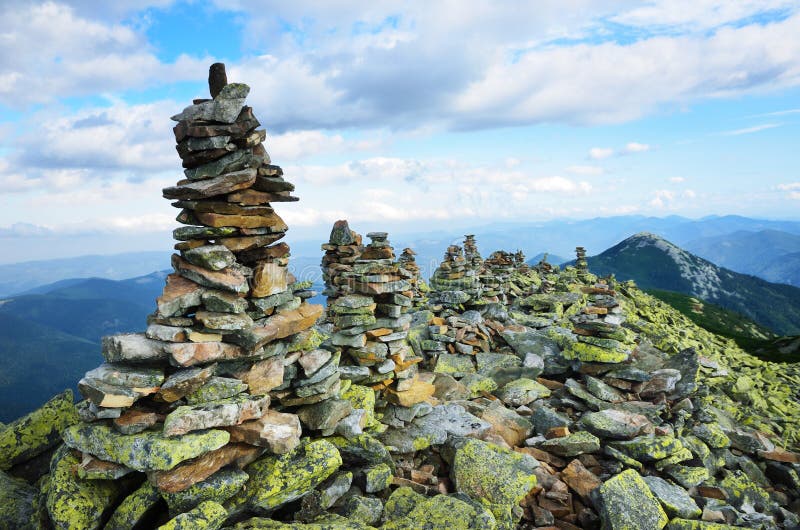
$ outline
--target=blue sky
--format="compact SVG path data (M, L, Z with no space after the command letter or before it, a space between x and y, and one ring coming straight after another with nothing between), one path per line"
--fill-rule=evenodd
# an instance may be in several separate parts
M214 61L227 62L229 78L252 86L249 101L268 133L266 149L296 185L301 202L277 205L295 237L324 237L333 221L344 217L370 229L419 230L510 220L574 219L624 214L701 216L731 214L800 220L800 8L795 1L654 0L649 2L569 0L527 2L279 2L232 0L180 2L171 0L99 2L80 0L69 2L2 2L0 6L4 27L0 35L0 236L9 250L4 262L64 255L167 247L176 212L159 193L182 175L169 120L195 97L205 97L207 68Z

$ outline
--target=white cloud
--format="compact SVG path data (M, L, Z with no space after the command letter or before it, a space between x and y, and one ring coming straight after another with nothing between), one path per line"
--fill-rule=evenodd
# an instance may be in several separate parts
M647 144L640 143L634 142L629 142L625 147L624 152L629 153L635 153L646 152L651 150L651 146Z
M604 148L594 147L589 150L589 158L595 160L600 160L608 158L614 155L614 150L610 148Z
M681 192L681 197L688 199L692 199L696 198L696 193L694 190L690 189L686 189Z
M668 190L656 190L653 195L653 198L649 201L649 205L655 208L661 209L665 208L673 202L675 198L675 192Z
M380 149L383 143L380 137L368 140L352 140L346 139L340 134L328 134L320 130L307 130L301 131L288 132L276 135L268 136L265 145L272 158L277 162L294 161L318 155Z
M600 175L604 173L604 169L598 166L584 165L574 165L566 168L567 172L578 175L593 176Z
M721 135L728 136L735 136L754 133L762 131L779 127L783 124L780 123L768 123L755 126L722 132Z
M53 2L28 2L16 3L6 2L0 8L0 16L4 28L0 38L0 103L15 108L23 108L35 103L46 103L62 97L86 95L166 84L178 81L204 79L208 60L180 56L171 64L162 63L156 56L143 35L126 25L93 20L85 13L78 13L70 6Z
M794 182L790 183L783 183L778 185L777 188L780 190L785 191L800 190L800 182Z
M683 177L679 176L669 177L669 182L674 183L681 183L685 182L686 179Z

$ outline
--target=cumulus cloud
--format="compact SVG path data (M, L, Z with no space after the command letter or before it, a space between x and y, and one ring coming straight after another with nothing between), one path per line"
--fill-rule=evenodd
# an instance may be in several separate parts
M49 102L61 97L88 95L204 78L209 59L181 56L171 63L164 63L157 58L144 36L127 25L93 19L89 13L80 13L68 5L54 2L5 2L0 8L0 17L5 25L0 40L0 103L13 108L25 108L32 104Z
M800 199L800 182L794 182L788 183L779 184L776 189L788 192L786 195L789 199L798 200Z

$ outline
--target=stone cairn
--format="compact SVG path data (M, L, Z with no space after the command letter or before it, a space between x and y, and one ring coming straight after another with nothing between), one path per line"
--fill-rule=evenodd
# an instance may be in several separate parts
M481 289L480 281L477 270L467 266L467 261L461 247L457 245L449 245L446 251L443 260L432 276L430 282L432 302L445 308L458 309L464 305L479 298Z
M172 256L173 269L145 333L104 337L102 351L106 363L87 373L78 386L85 399L80 410L83 422L63 431L66 446L83 454L78 472L89 478L116 478L137 471L146 473L150 483L167 502L173 514L181 511L185 493L199 487L238 492L249 476L240 469L263 454L287 454L300 444L301 423L309 430L332 434L337 424L353 412L349 401L340 399L339 356L335 349L319 349L313 325L322 312L322 306L308 304L306 284L296 284L287 270L289 247L277 242L288 229L269 202L294 201L292 185L283 179L281 168L271 164L262 142L266 135L244 102L250 88L209 76L212 99L198 100L175 117L175 135L187 178L162 192L181 210L177 220L187 225L174 231L178 253ZM268 502L239 492L239 504L267 506ZM235 469L217 472L232 463Z
M321 264L323 280L325 284L325 289L323 293L327 298L328 304L340 297L353 293L354 281L353 266L360 257L364 249L362 245L362 236L350 229L346 220L338 220L333 226L328 243L321 245L325 252Z
M384 232L372 232L366 235L371 240L354 264L352 272L352 282L354 294L342 296L328 302L333 316L334 332L331 340L334 345L344 347L349 358L355 365L351 367L342 367L346 377L359 384L370 384L374 390L385 390L385 395L390 401L406 406L429 397L433 392L433 387L417 377L417 363L423 359L414 356L406 340L411 321L408 311L412 305L411 279L414 275L394 260L394 252Z
M575 267L580 275L588 273L588 263L585 258L586 258L586 252L584 247L578 246L576 249L576 256Z
M413 308L418 308L426 306L428 299L426 294L429 289L425 282L421 277L420 268L416 261L416 252L410 248L405 248L398 260L400 266L411 274L411 277L409 278L412 303Z
M481 272L480 277L482 288L482 299L484 303L498 303L507 304L509 300L509 294L512 289L511 281L511 277L515 270L513 255L505 251L499 250L493 252L483 263L483 269Z

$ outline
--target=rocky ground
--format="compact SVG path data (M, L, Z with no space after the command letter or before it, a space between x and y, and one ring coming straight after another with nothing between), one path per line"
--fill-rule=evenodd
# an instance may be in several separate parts
M81 466L82 454L61 442L66 431L68 442L80 420L69 391L56 397L39 410L0 430L3 524L8 528L83 528L131 528L135 527L196 528L624 528L797 528L800 457L790 450L798 443L798 367L762 362L690 323L685 317L629 284L598 284L591 274L580 280L574 269L543 274L533 270L515 276L517 290L533 290L545 280L554 285L554 292L517 297L511 305L487 304L481 310L416 310L409 332L409 344L423 356L435 388L432 396L409 407L391 405L369 386L345 384L338 394L372 419L358 435L306 436L290 452L267 451L252 461L230 464L177 495L160 489L155 478L135 471L115 480L91 478ZM150 442L128 447L105 447L110 462L118 452L128 462L160 450L170 462L192 461L183 448ZM588 315L609 304L620 322L614 339L582 341ZM469 326L485 341L472 356L448 352L448 341ZM209 429L188 444L198 453L208 441ZM437 356L425 351L446 345ZM317 331L327 334L331 326L321 325Z

